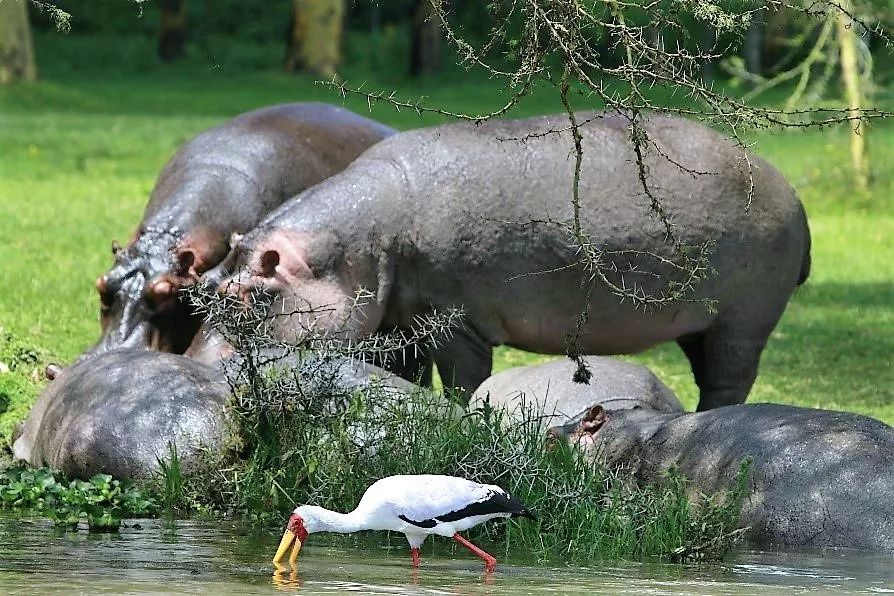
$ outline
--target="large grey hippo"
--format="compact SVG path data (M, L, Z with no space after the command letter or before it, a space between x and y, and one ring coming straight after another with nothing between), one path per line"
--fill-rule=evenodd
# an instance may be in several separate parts
M889 472L894 464L894 427L858 414L772 404L735 405L697 413L667 410L674 403L653 398L662 393L643 389L642 383L610 383L601 387L595 374L596 390L587 393L584 386L577 392L552 391L553 385L574 368L566 361L564 370L549 366L513 368L489 379L478 392L491 385L490 396L513 412L521 391L551 385L547 414L562 414L547 421L549 434L581 445L591 456L608 465L624 465L642 484L660 482L665 471L673 465L701 492L709 495L730 488L745 457L753 458L751 489L744 502L740 524L748 527L747 538L757 544L814 547L846 547L894 550L894 476Z
M652 116L643 124L656 148L647 155L650 188L675 226L677 240L685 247L713 246L708 263L715 273L683 300L645 312L597 283L586 304L579 252L563 223L572 219L573 146L565 116L454 124L399 133L369 149L345 171L308 190L268 215L207 278L225 290L249 295L254 289L276 294L278 312L300 313L300 317L281 317L277 334L290 341L305 324L357 338L380 330L408 329L419 314L463 305L466 324L433 354L445 385L473 390L491 373L492 347L503 344L539 353L563 353L576 315L589 308L578 347L583 354L633 353L665 341L677 340L688 356L701 391L700 410L744 401L756 376L760 355L792 292L808 277L810 238L804 211L794 191L777 170L754 154L746 161L740 148L720 134L700 124L676 117ZM644 194L626 122L613 114L581 113L584 155L580 183L582 229L601 252L604 270L622 272L623 282L654 294L666 286L648 272L673 275L666 262L679 258ZM362 287L373 296L357 307L355 298Z
M263 216L293 195L342 170L365 149L396 131L339 107L314 102L279 105L243 114L192 138L167 163L158 178L140 224L126 249L113 244L115 265L95 283L101 299L101 337L85 356L117 347L147 347L182 354L201 323L177 293L180 288L194 283L203 272L217 264L228 252L231 235L252 229Z

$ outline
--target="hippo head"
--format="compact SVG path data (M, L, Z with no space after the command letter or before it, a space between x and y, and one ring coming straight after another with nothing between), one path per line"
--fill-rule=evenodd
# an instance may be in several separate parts
M178 295L179 290L196 282L202 271L205 251L198 252L185 237L176 230L141 229L137 237L126 249L113 242L114 266L95 281L100 300L101 338L84 356L100 353L116 348L138 347L180 354L187 348L200 323L186 303Z
M283 228L262 230L258 228L236 243L227 258L204 276L203 281L221 294L237 297L239 302L249 305L267 304L271 325L268 330L275 338L292 343L299 343L310 334L350 338L363 337L376 331L384 315L384 302L387 285L382 282L373 258L360 255L347 255L337 236L329 232L305 233ZM213 332L201 332L187 353L195 357L202 352L201 343L220 342Z

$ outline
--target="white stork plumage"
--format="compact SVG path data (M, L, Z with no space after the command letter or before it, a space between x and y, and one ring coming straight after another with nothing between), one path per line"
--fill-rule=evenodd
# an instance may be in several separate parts
M486 571L494 571L496 559L461 536L460 532L495 518L518 516L534 517L523 503L498 486L482 484L456 477L439 475L397 475L380 479L367 489L356 508L348 513L338 513L321 507L306 505L296 508L289 519L287 527L273 561L279 567L289 547L294 544L289 560L293 568L299 551L308 534L319 532L349 533L361 530L387 530L404 533L409 543L414 567L420 566L419 548L428 535L433 534L452 538L484 560Z

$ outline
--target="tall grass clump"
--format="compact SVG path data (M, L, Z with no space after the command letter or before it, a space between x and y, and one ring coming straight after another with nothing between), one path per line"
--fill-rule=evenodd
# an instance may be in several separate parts
M394 383L384 376L361 386L343 383L345 369L355 370L359 346L333 337L308 339L317 345L284 346L267 335L262 308L218 308L228 298L204 295L194 299L218 331L238 344L239 357L231 361L235 395L229 407L230 435L225 450L210 457L203 473L187 478L187 491L208 508L241 512L278 522L299 503L310 503L345 512L356 506L367 487L381 477L397 474L448 474L503 486L526 503L537 514L537 521L508 522L476 528L471 534L478 539L500 544L507 551L528 553L542 559L557 557L574 560L659 558L668 559L720 559L739 536L737 528L741 500L745 493L749 469L744 465L737 483L721 495L693 496L688 482L672 470L661 484L640 487L628 471L604 467L573 446L548 438L536 409L521 407L511 413L486 403L463 407L439 393ZM394 339L373 338L367 344L379 347L379 354L407 347ZM444 333L444 320L430 320L422 336Z

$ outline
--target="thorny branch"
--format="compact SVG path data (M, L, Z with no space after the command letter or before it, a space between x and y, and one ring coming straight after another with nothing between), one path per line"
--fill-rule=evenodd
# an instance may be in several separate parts
M462 324L462 309L454 309L417 316L410 330L401 330L354 339L347 331L349 324L373 296L365 291L359 291L345 313L340 313L342 325L323 331L316 321L332 315L334 308L325 306L298 306L286 308L274 303L273 295L256 289L246 298L231 293L220 293L200 284L184 290L189 301L210 329L233 347L236 354L227 369L227 379L233 393L240 402L274 404L278 408L299 407L319 412L327 412L342 407L353 391L337 381L346 363L373 363L383 366L406 354L408 350L435 349ZM276 330L287 325L290 330L288 340Z

